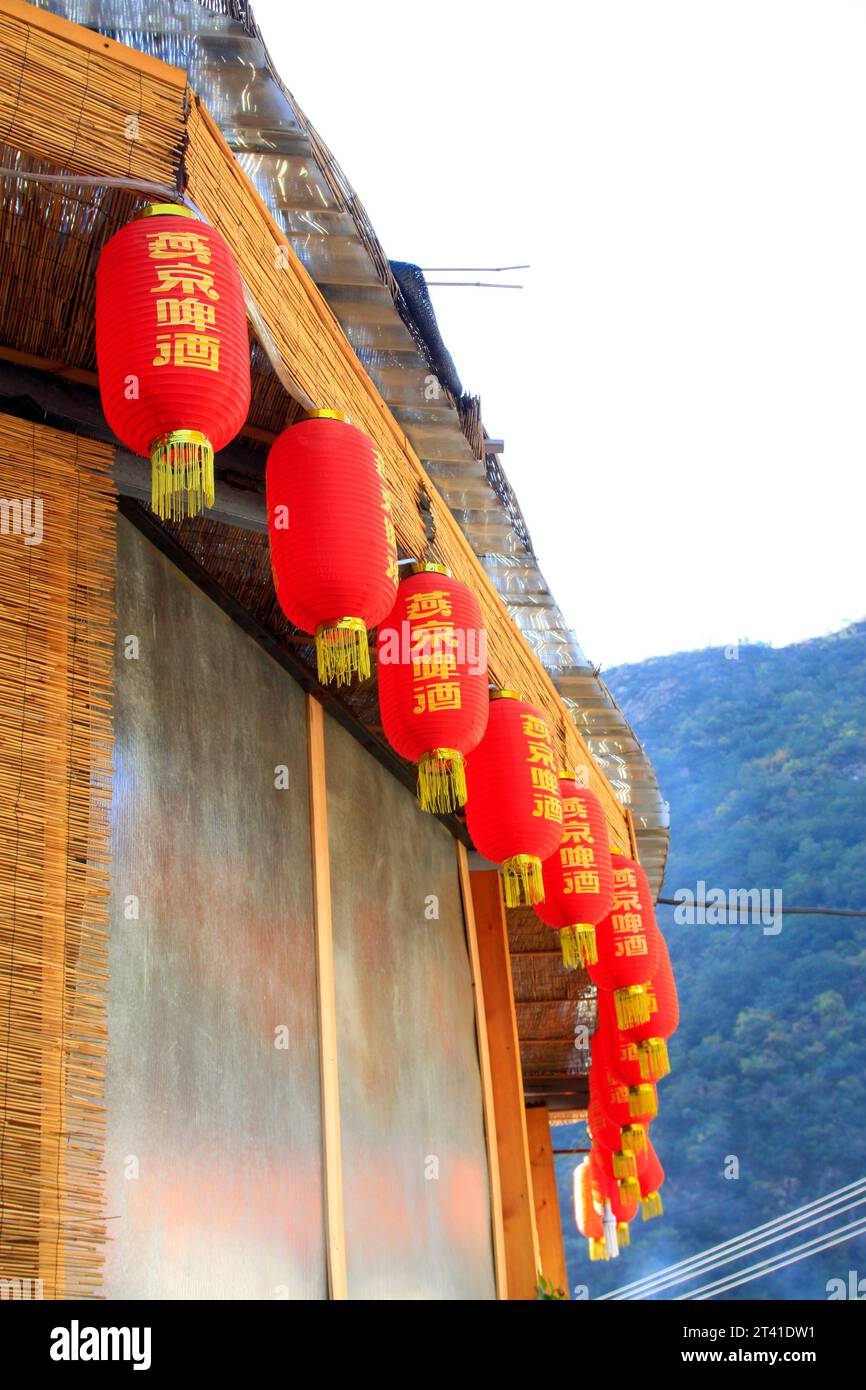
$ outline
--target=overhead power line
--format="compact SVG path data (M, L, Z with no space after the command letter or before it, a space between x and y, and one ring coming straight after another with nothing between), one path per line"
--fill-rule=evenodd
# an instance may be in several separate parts
M862 1177L850 1184L818 1198L741 1234L684 1260L675 1263L640 1279L619 1287L600 1296L599 1301L615 1299L642 1291L665 1277L690 1269L711 1256L729 1251L734 1247L751 1241L773 1230L792 1225L813 1214L818 1209L861 1193L866 1187L866 1177Z
M771 1245L797 1236L806 1230L840 1216L857 1207L866 1205L866 1184L855 1199L843 1205L832 1203L812 1216L810 1220L799 1220L788 1229L780 1229L763 1240L749 1242L732 1252L715 1259L705 1258L687 1272L671 1276L638 1293L625 1296L628 1300L639 1301L700 1276L704 1276L716 1269L749 1256ZM689 1297L689 1292L678 1297Z
M507 282L484 282L450 281L441 282L437 281L427 281L428 287L481 287L503 289L522 289L523 285Z
M844 1243L866 1233L866 1220L861 1220L832 1231L783 1253L787 1257L765 1261L744 1271L738 1272L737 1276L678 1296L676 1301L703 1301L729 1291L743 1284L754 1281L789 1265L817 1254L836 1245Z

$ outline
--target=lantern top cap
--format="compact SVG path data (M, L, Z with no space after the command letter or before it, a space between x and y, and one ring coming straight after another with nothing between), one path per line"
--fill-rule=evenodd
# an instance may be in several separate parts
M339 422L348 424L350 422L347 416L338 411L330 409L317 409L307 413L305 420L324 419L335 420Z
M491 702L501 699L509 699L520 700L520 695L516 691L505 689L490 690L489 698Z
M451 577L451 571L445 566L438 563L430 562L420 561L414 563L409 567L408 572L410 576L422 573L438 573L446 576Z
M140 218L168 215L178 215L194 220L199 220L194 212L183 204L169 203L149 204L140 214Z

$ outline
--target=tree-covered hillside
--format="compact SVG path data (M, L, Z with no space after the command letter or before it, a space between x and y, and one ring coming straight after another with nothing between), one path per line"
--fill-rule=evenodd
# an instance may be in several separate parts
M664 1219L632 1225L633 1244L617 1262L590 1264L571 1216L571 1161L557 1160L571 1285L587 1284L592 1297L706 1248L866 1175L866 919L785 916L780 934L768 934L758 925L677 925L672 907L659 906L657 915L669 942L680 994L681 1026L671 1045L672 1075L660 1085L660 1114L652 1134L667 1174ZM834 635L780 649L754 645L678 654L604 672L655 764L672 816L671 848L663 895L673 898L678 889L780 889L788 905L866 908L866 622ZM856 1269L866 1279L866 1236L725 1294L727 1298L825 1298L827 1280ZM866 1215L866 1205L788 1242L790 1246ZM578 1126L555 1136L582 1142L585 1131ZM757 1254L749 1265L787 1247L781 1243Z

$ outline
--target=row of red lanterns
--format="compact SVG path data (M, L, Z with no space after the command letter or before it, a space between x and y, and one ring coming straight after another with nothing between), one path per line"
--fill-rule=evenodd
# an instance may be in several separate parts
M614 856L613 909L597 931L598 963L589 969L597 986L597 1027L591 1041L590 1091L588 1126L592 1142L590 1156L574 1173L574 1198L576 1227L588 1239L590 1259L609 1259L630 1243L629 1226L640 1208L644 1221L662 1214L663 1169L650 1137L650 1128L658 1114L658 1084L670 1071L667 1043L679 1024L679 1013L676 987L666 942L657 923L645 874L637 861ZM637 951L637 942L646 943L646 952Z
M591 791L559 771L544 714L507 689L489 694L485 636L478 600L440 565L419 563L400 581L393 514L383 466L372 440L333 411L320 411L282 433L270 450L266 475L268 527L275 592L285 616L315 641L319 680L341 684L370 675L369 633L378 627L378 688L384 732L397 753L417 764L421 808L443 814L465 805L468 828L478 852L503 867L507 905L532 904L542 921L559 932L566 966L585 965L598 988L599 1024L592 1045L591 1100L592 1157L576 1179L582 1229L596 1243L599 1211L627 1229L632 1204L641 1201L645 1217L659 1211L662 1172L647 1135L657 1107L655 1084L668 1070L666 1041L677 1025L676 992L665 943L655 921L651 892L641 865L610 847L602 808ZM96 332L100 387L107 423L130 449L152 460L152 506L162 519L193 516L214 500L214 457L242 428L250 402L249 347L242 282L222 235L179 205L158 205L114 235L101 254L96 283Z
M507 904L533 903L544 921L560 931L564 960L617 975L617 1008L624 1007L630 983L619 962L598 954L593 937L611 907L611 860L603 814L591 792L559 774L549 729L542 713L506 689L489 694L485 634L477 598L441 566L421 563L400 582L394 522L383 466L372 440L333 411L321 411L284 431L270 449L266 472L267 514L273 577L279 603L288 620L315 640L319 681L341 684L370 676L369 633L378 627L378 687L384 733L398 754L417 763L419 803L427 811L448 812L466 805L468 828L479 853L503 867ZM159 204L118 232L103 249L97 275L96 329L100 384L107 421L127 446L152 459L152 504L162 518L190 516L213 501L213 455L240 430L250 405L249 356L243 290L236 265L222 236L183 207Z

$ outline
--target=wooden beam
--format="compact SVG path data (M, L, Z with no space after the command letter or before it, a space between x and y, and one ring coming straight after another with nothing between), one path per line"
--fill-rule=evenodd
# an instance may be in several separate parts
M484 989L467 853L465 846L457 840L455 844L473 990L488 1165L494 1266L498 1300L508 1299L507 1259L496 1123L494 1088L485 1005Z
M307 695L307 724L310 818L317 959L319 1038L323 1141L326 1238L329 1293L332 1300L348 1299L344 1213L336 1010L324 734L324 711L318 701Z
M526 1114L534 1205L539 1244L542 1275L557 1289L568 1290L568 1282L548 1112L546 1106L528 1107Z
M489 1049L496 1134L509 1300L535 1300L539 1271L539 1248L531 1181L528 1138L504 902L499 874L495 870L470 873L469 878L478 952L479 979L483 982L483 1003Z

